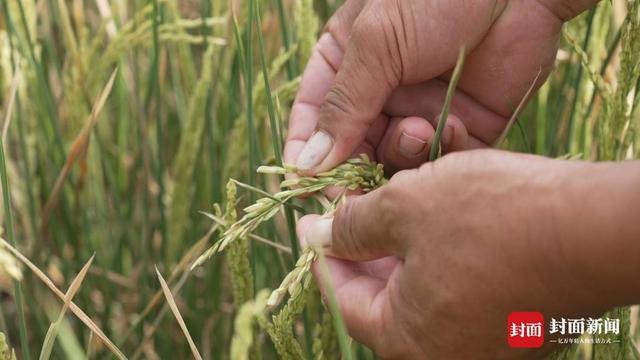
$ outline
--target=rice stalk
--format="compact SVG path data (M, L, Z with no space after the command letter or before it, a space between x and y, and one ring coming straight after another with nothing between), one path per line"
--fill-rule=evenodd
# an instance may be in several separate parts
M577 145L577 134L582 123L577 117L579 111L578 107L583 108L583 101L585 89L589 84L586 82L582 81L583 75L583 67L578 67L578 71L574 81L574 95L570 107L568 130L569 139L568 140L568 148L569 152L575 152ZM587 27L584 33L584 38L582 47L586 53L590 44L589 40L592 38L594 30L597 10L597 7L593 7L588 11Z
M264 309L269 292L266 290L262 290L257 295L255 299L252 299L239 306L234 322L234 334L231 341L230 359L235 360L249 360L250 350L254 344L253 327L258 318L264 317Z
M9 188L9 181L7 173L7 159L5 153L5 145L3 139L0 138L0 178L2 193L5 225L7 229L7 235L12 246L17 246L14 224L10 189ZM30 360L30 353L28 349L28 336L26 326L26 319L25 315L23 294L21 282L14 278L13 280L14 294L17 311L18 325L21 346L24 358ZM11 271L11 266L6 271ZM13 271L15 276L17 272Z
M334 325L334 321L330 312L325 310L322 314L321 322L317 324L314 330L313 357L316 360L329 360L338 357L338 345L336 340L337 338Z
M159 28L160 24L163 20L162 15L163 15L161 5L158 0L152 0L152 62L145 103L147 109L151 108L152 95L154 100L155 129L156 141L160 144L164 135L163 116L163 104L161 100L162 95L160 65L160 51ZM159 227L160 236L166 241L167 237L167 223L166 208L164 204L166 193L166 186L164 176L166 169L165 159L160 155L154 170L154 175L158 185L158 191L156 195L156 201L159 211L160 222ZM147 262L146 256L143 260L145 266Z
M283 51L271 61L268 71L268 77L258 77L252 87L252 107L253 117L257 119L262 119L266 117L270 99L269 99L266 89L266 83L272 84L280 74L285 65L291 61L296 53L297 46L292 46L289 50ZM229 177L234 178L246 175L245 169L240 169L233 164L244 163L249 159L249 149L241 139L247 138L249 124L246 112L243 112L234 122L234 126L230 133L228 141L230 147L223 177ZM272 98L279 98L283 101L288 102L292 100L299 86L300 77L297 77L273 89ZM234 24L235 36L239 54L238 55L242 68L246 67L246 60L244 47L235 17L233 23Z
M312 53L318 38L319 20L314 10L314 4L313 0L296 0L294 10L294 16L297 33L298 56L301 60L299 64L301 69L305 66Z
M292 41L288 23L287 22L288 17L285 12L284 1L282 0L276 0L276 7L277 15L280 27L280 31L283 45L285 51L289 51L292 46ZM295 75L296 69L295 59L290 59L287 63L287 75L288 79L292 79Z
M230 245L226 255L227 265L229 268L233 293L233 297L236 308L240 308L244 304L253 299L254 280L249 261L250 256L248 244L246 238L241 238ZM237 189L234 182L230 181L227 184L227 193L225 213L223 217L226 225L220 227L221 233L225 232L230 224L236 223L237 217L236 207L237 203ZM217 213L221 213L218 206Z
M246 175L246 169L235 166L233 164L244 163L248 160L249 151L242 139L246 138L248 129L246 114L242 113L234 122L234 126L231 130L228 136L229 151L227 157L228 157L222 177L231 178L238 178ZM275 88L273 92L272 97L286 103L292 101L299 87L300 81L300 76ZM267 99L265 95L262 77L256 81L253 99L254 103L253 107L256 118L264 118L267 109L265 106ZM293 51L284 53L273 61L269 71L270 81L274 79L281 70L281 66L276 66L278 58L283 59L292 59ZM282 132L278 133L282 138Z
M8 7L6 12L10 12L13 14L20 14L20 6L22 6L25 16L25 23L17 22L15 25L16 34L19 38L27 40L31 42L35 41L35 39L37 28L37 21L36 0L8 0L6 2Z
M303 284L308 282L311 275L310 270L311 266L317 259L317 255L315 251L310 248L306 248L299 258L293 270L288 274L286 276L278 288L271 293L266 304L271 309L276 308L281 302L287 294L293 297L301 290Z
M64 0L58 0L57 3L58 10L60 15L59 19L62 25L63 38L74 62L80 60L79 52L78 47L78 43L74 33L70 18L68 9Z
M202 70L201 74L189 103L189 113L180 138L180 142L174 163L175 183L171 197L168 226L168 233L166 257L169 263L173 262L179 252L180 245L183 241L185 229L189 226L190 218L189 214L194 193L193 177L202 141L202 135L205 125L204 106L212 78L212 72L215 46L209 45L202 58Z
M304 283L300 284L295 293L291 296L278 314L272 316L272 321L269 322L264 319L259 319L260 325L269 335L277 351L280 358L287 360L289 359L293 360L305 358L304 353L300 344L295 337L293 330L293 324L303 311L307 300L307 297L311 284L312 277L306 277Z
M86 160L88 149L90 143L91 135L96 124L99 116L111 92L118 70L116 68L112 73L104 88L99 95L95 103L91 113L84 127L74 141L68 153L66 161L58 177L46 203L43 210L42 229L42 233L46 235L50 215L56 205L66 179L73 166L77 163L84 164Z
M262 69L263 78L263 82L265 89L264 93L267 98L269 125L271 132L271 140L276 163L281 166L284 165L282 152L283 146L283 139L281 130L282 124L277 112L276 107L271 88L271 84L267 68L266 61L264 39L263 34L259 30L258 37L260 61ZM291 247L294 260L299 256L298 248L295 243L295 225L294 212L287 206L284 210ZM262 28L262 24L260 15L260 11L257 11L256 18L256 23L258 28ZM306 333L309 334L309 328L305 326ZM275 60L271 65L278 64ZM271 72L276 74L277 70Z
M193 35L185 33L176 34L172 33L164 33L160 35L160 40L164 41L173 42L180 42L188 44L196 45L205 44L212 46L223 46L227 45L227 41L223 38L207 36Z
M542 74L542 70L540 69L535 77L532 82L530 86L513 112L501 134L494 142L493 147L499 147L503 146L507 136L512 128L513 124L519 124L517 121L519 116L524 109L530 96L531 96L534 91L539 79Z
M637 1L627 1L628 11L626 25L622 31L621 42L620 67L617 76L618 82L613 99L612 110L610 114L609 121L613 128L611 132L617 135L615 151L614 155L616 160L624 159L627 151L631 146L631 142L635 135L637 123L636 121L631 121L631 114L632 104L629 103L629 98L633 99L634 88L640 79L640 40L640 3Z
M191 50L185 43L177 43L175 48L172 49L177 53L177 58L181 65L177 70L176 75L180 75L184 89L191 91L192 88L196 92L197 85L194 86L196 79ZM165 0L164 3L168 11L164 13L171 19L174 21L178 19L180 14L178 7L178 0ZM177 29L177 34L182 34L186 33L185 29Z
M96 41L90 48L86 57L92 61L96 61L96 71L91 71L87 86L91 89L96 80L95 75L103 73L120 59L122 54L130 52L135 47L148 44L153 35L153 21L148 19L153 13L153 5L149 4L138 10L132 19L123 25L114 37L108 43L105 49L100 48L103 42ZM177 18L172 22L166 23L158 26L159 39L168 42L177 42L182 46L186 44L205 44L219 46L226 45L226 41L218 37L207 37L186 33L186 29L194 28L196 24L203 25L201 20L196 21L188 19ZM226 20L220 16L215 18L205 18L205 24L214 25L223 24ZM100 32L94 39L101 39Z
M567 42L572 48L572 49L578 56L582 66L586 71L597 90L600 95L606 100L611 97L612 91L611 87L604 79L596 69L592 67L588 55L582 47L578 43L574 35L570 33L566 27L563 31L563 35Z
M19 31L14 31L16 26L10 12L5 8L4 14L7 23L7 27L10 37L14 32L18 37L18 43L22 48L21 50L29 61L36 75L37 83L37 95L41 106L45 109L39 116L41 127L44 132L45 138L49 139L54 145L56 152L54 155L54 160L59 160L64 157L64 152L60 132L58 127L59 119L55 106L53 92L46 78L42 63L36 55L35 43L35 35L32 36L33 31L31 30L32 22L35 22L35 4L33 10L33 14L27 15L25 9L28 5L28 1L17 0L17 6L21 25L24 32L23 37L20 37ZM11 47L14 41L9 41Z
M462 73L466 54L466 50L463 46L460 50L453 74L449 82L444 104L440 116L431 148L429 154L429 160L434 161L441 156L442 148L441 139L448 117L451 104L456 87Z
M159 30L162 32L178 32L183 30L196 29L201 29L204 27L211 27L222 25L226 25L228 20L226 16L218 16L216 17L206 17L195 19L187 19L181 18L177 19L170 23L166 23L159 26Z

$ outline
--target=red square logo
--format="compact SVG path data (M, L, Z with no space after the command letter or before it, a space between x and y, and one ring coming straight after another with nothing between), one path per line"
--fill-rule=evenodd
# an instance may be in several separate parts
M513 348L538 348L542 346L544 342L544 320L543 315L539 312L513 312L508 316L507 327L507 338L509 346Z

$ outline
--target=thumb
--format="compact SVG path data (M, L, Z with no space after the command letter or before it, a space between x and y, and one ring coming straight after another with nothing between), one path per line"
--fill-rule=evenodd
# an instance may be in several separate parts
M373 5L365 8L354 24L344 57L333 82L320 107L320 115L315 133L310 137L299 156L296 165L301 171L315 173L330 169L347 159L363 141L370 126L381 112L384 104L394 88L398 86L400 69L394 69L393 64L399 64L398 54L389 54L388 48L397 48L397 44L387 44L388 41L393 41L386 36L382 24L378 23L379 16L372 16L370 12L376 9Z
M367 261L393 255L403 258L402 252L404 245L400 237L394 236L394 224L399 223L394 218L398 211L393 208L397 206L384 189L384 187L367 194L350 197L346 203L340 206L332 218L321 218L314 223L306 233L305 240L308 246L324 248L330 256L353 261Z

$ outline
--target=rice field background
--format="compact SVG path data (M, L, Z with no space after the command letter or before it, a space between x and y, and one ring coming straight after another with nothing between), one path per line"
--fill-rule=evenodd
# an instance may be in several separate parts
M306 280L285 305L265 315L264 308L270 289L277 288L301 255L294 237L295 217L317 209L313 202L298 200L241 240L192 270L191 265L261 194L250 187L276 191L279 178L255 173L259 165L279 165L289 109L305 64L324 23L342 2L331 0L0 0L0 96L3 151L0 164L3 205L1 211L4 243L0 252L0 330L18 358L98 359L115 357L176 359L200 356L205 359L342 358L374 359L369 349L347 340L339 323L324 307L314 283ZM596 160L620 160L640 157L640 1L606 0L566 25L554 72L523 111L509 133L503 148L555 157ZM638 358L640 333L638 307L614 310L624 320L621 346L573 348L556 356L571 359ZM227 185L231 177L249 186ZM0 359L8 358L0 345Z

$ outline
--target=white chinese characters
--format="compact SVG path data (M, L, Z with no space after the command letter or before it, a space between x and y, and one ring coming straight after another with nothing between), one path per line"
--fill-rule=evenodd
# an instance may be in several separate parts
M619 335L620 331L620 319L602 318L591 318L569 319L561 318L559 319L551 318L549 325L549 334L572 335L581 335L585 333L592 335L613 334Z
M510 337L519 337L523 338L528 337L540 337L542 332L542 322L528 323L524 322L516 323L515 322L511 324L510 331Z

